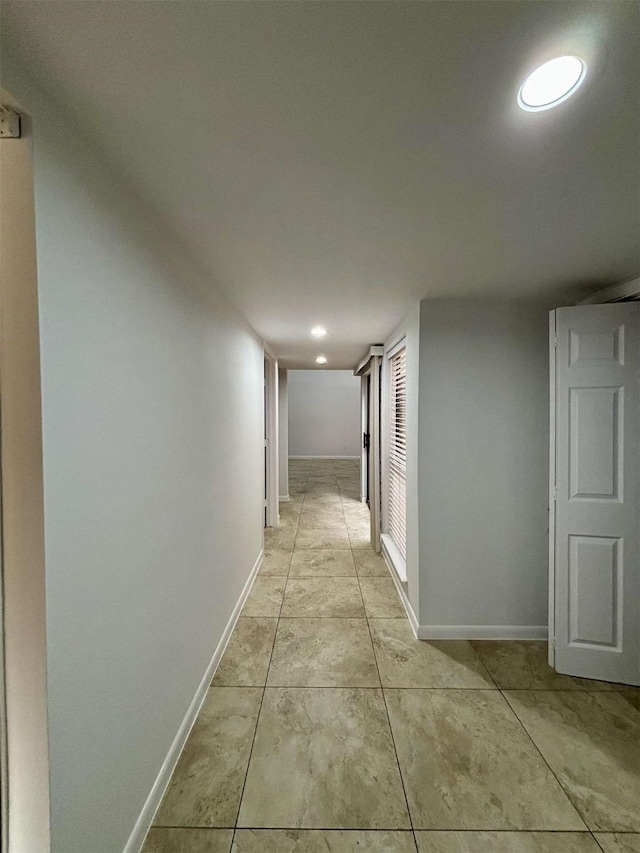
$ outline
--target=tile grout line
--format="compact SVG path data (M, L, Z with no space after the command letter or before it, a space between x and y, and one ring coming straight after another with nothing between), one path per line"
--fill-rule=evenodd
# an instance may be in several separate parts
M425 693L447 692L470 693L487 692L496 693L500 692L489 687L481 688L441 687L436 688L387 686L381 689L400 691L419 691ZM346 689L369 690L381 690L380 686L370 687L365 686L351 687L347 685L266 685L270 688L280 687L290 690L320 689L325 690L342 690ZM328 617L338 621L363 622L368 620L360 617ZM237 687L251 687L259 690L263 685L253 685L249 684L235 685L223 684L225 685L214 685L218 688ZM322 618L306 616L302 617L282 617L300 620ZM604 830L619 832L634 832L634 830ZM268 618L266 617L247 617L251 618ZM274 619L277 617L269 617Z
M306 495L306 491L302 493L302 500L300 504L300 511L297 515L297 519L293 541L287 567L287 573L285 577L285 582L276 625L276 638L280 621L282 610L290 576L291 565L296 544L298 532L300 527L300 520L304 506ZM272 652L269 662L269 666L267 672L267 677L265 683L265 688L267 683L271 663L271 659L273 655L273 647ZM274 638L274 647L275 645L275 636Z
M590 830L528 830L510 829L460 828L454 829L443 827L425 829L416 829L415 832L432 833L484 833L526 835L537 833L548 835L593 835ZM240 827L241 830L276 831L298 831L309 832L313 831L344 832L395 832L413 834L414 830L394 827L380 827L373 829L367 826L343 828L328 826L317 827L267 826L253 826L251 827ZM164 825L151 828L158 829L175 829L187 831L196 830L207 830L211 831L228 830L234 830L233 826L190 825ZM600 834L606 835L637 836L637 832L630 830L621 831L597 830Z
M401 830L411 832L415 849L417 850L417 841L413 827L413 823L404 782L401 769L385 696L382 686L381 678L370 626L361 586L360 579L354 554L345 511L342 491L338 483L341 510L349 541L349 549L355 572L355 576L360 594L366 624L379 683L379 686L370 689L379 690L383 701L389 732L403 792L404 799L411 830ZM303 502L303 508L306 498L306 493Z
M556 773L548 762L526 727L509 701L503 690L496 684L502 697L539 755L551 774L556 780L560 788L584 825L587 832L593 837L597 844L597 842L581 811L575 803ZM577 832L586 830L576 830ZM534 691L525 691L529 693Z
M587 833L591 836L598 847L602 850L601 846L588 825L586 820L582 813L578 808L553 769L544 756L526 727L510 703L502 688L498 684L494 676L485 665L479 653L472 643L469 643L479 661L486 671L498 691L530 741L541 758L544 764L555 779L565 796L576 812L586 829ZM583 830L574 830L577 831L585 831Z
M373 641L369 619L365 604L354 554L351 548L351 554L356 572L356 576L365 614L366 623L379 682L380 686L380 690L387 720L388 727L397 767L401 783L406 808L413 839L414 845L417 851L417 841L406 789L398 754L385 695L383 687L377 658ZM343 515L344 513L344 504L343 506Z
M369 619L367 616L366 621L368 630L378 677L380 682L380 689L387 719L390 735L403 792L408 817L415 846L417 851L417 841L414 824L407 793L395 739L393 732L385 691L382 682L372 634ZM358 576L358 583L361 581Z
M471 648L478 662L488 677L488 678L493 684L495 689L501 692L499 687L494 677L482 659L479 653L475 647L472 641L467 640L467 642Z
M298 514L298 520L296 526L296 532L287 571L286 579L277 619L276 626L271 647L268 664L259 707L255 725L241 792L238 802L238 807L235 818L231 843L231 851L235 842L235 838L238 827L238 822L245 791L251 760L256 740L257 732L265 696L269 674L280 622L280 614L282 610L290 569L291 561L295 547L300 516ZM304 502L304 496L301 506L301 512Z
M260 704L256 718L252 740L245 772L242 788L238 802L238 806L234 823L232 839L232 849L234 842L242 801L244 796L249 767L254 747L259 720L262 709L266 687L263 686Z
M489 672L482 659L474 647L474 654L483 669L487 674L490 680L494 685L495 689L500 692L510 709L514 714L520 725L525 731L529 738L534 744L536 751L540 752L535 743L524 726L524 725L510 705L502 690L499 688L490 672ZM384 689L382 689L382 694L385 702L385 707L391 735L399 771L404 790L404 782L395 746L395 742L393 738L393 733L391 729L390 720L386 703L386 698L384 695ZM294 540L294 544L291 557L289 563L289 570L286 578L288 578L290 574L290 569L293 553L295 550L295 540L297 540L297 533L300 528L299 527L300 521L307 496L307 493L305 492L302 500L300 513L298 513L298 524L296 530L296 536ZM373 647L373 641L369 621L370 618L367 613L365 607L365 617L367 621L367 626L369 634L379 679L381 686L381 681L377 658L375 654L375 647ZM559 780L542 755L541 756L543 761L550 771L558 783L561 789L565 794L576 810L576 811L582 820L582 816L573 803ZM360 580L360 576L357 570L357 566L355 562L354 548L350 547L349 549L343 549L350 551L356 572L355 573L363 602L364 607L364 599L362 595L362 590ZM346 525L347 520L344 510L344 502L342 493L340 493L340 501L345 524ZM599 849L602 849L591 831L588 829L580 831L584 834L589 834L595 841ZM405 800L407 804L407 810L412 825L413 825L411 815L406 797L406 790L405 793ZM413 835L414 843L418 843L413 829L411 830L400 830L404 832L410 831ZM286 618L281 616L282 604L279 612L278 625L281 618ZM327 827L326 830L336 830L336 827ZM532 830L522 830L522 832L529 832ZM362 830L368 829L363 826ZM349 535L349 540L351 545L351 539ZM382 688L370 688L373 689L380 689ZM554 832L563 832L557 830ZM573 833L578 830L572 830ZM337 619L341 617L333 617ZM459 688L462 689L469 689L467 688ZM327 578L334 576L327 576ZM273 653L273 646L272 648L272 655ZM398 832L397 828L394 829ZM352 831L358 831L357 829Z
M521 727L524 731L550 772L584 824L585 829L579 830L543 830L546 832L561 833L565 832L570 833L578 833L591 836L599 850L603 849L595 836L593 831L587 826L586 821L579 810L540 750L522 721L510 704L505 694L503 689L499 687L494 677L485 665L483 660L474 646L470 643L476 657L480 665L485 672L497 691L499 692ZM361 579L357 567L353 547L344 550L349 550L353 563L364 610L364 617L367 622L367 627L377 670L380 687L370 688L368 689L380 689L382 694L389 727L401 781L411 828L410 830L400 830L396 827L387 829L377 828L373 831L390 831L411 832L414 840L414 845L417 845L416 831L413 825L412 815L410 811L403 778L392 729L384 688L382 687L381 678L370 625L370 618L364 604L364 598L362 594ZM234 842L237 829L237 822L246 784L247 775L255 741L259 719L261 714L262 707L267 686L268 677L273 656L277 634L277 630L281 620L295 617L282 617L282 612L284 600L284 591L276 624L276 630L271 649L263 693L256 723L253 740L243 787L232 837L232 848ZM288 583L293 555L295 551L295 545L300 527L300 521L307 496L306 490L303 495L300 507L300 511L297 516L296 530L289 560L286 578ZM341 830L337 827L326 827L324 831L370 831L372 827L353 828L349 830ZM347 522L342 494L340 492L340 502L342 509L342 514L344 518L345 526ZM522 832L524 835L535 831L533 830L502 830L505 832ZM457 688L460 690L479 690L488 688ZM251 827L251 829L279 829L272 827ZM423 688L421 689L437 690L441 688ZM328 581L335 576L325 576ZM354 618L352 617L330 617L333 618ZM282 827L283 831L292 827ZM296 617L299 618L313 618L311 617ZM480 830L466 830L471 832ZM430 831L438 831L434 829Z
M472 646L474 649L474 654L482 668L487 674L490 680L494 685L495 689L499 692L518 721L519 725L523 728L527 736L534 746L536 750L541 756L542 760L558 783L560 788L571 803L582 820L584 821L580 812L571 799L568 793L562 785L556 775L543 756L522 722L509 703L507 698L504 694L503 690L499 688L495 680L485 665L482 659L475 648ZM393 737L393 732L391 728L390 719L388 709L386 702L386 697L384 693L384 688L382 688L377 656L375 654L375 648L373 645L373 640L370 625L370 618L366 611L366 606L364 618L367 620L367 626L377 671L380 684L380 688L369 688L372 689L381 689L382 694L385 705L385 709L394 748L396 759L405 797L405 801L407 806L407 811L412 828L413 826L413 822L406 795L406 790L404 790L404 782L395 744L395 740ZM290 570L293 554L295 550L295 543L297 540L297 534L300 528L300 521L302 513L307 497L307 492L304 492L302 500L300 510L298 514L298 523L296 527L296 534L294 538L294 544L292 548L287 575L287 581L290 575ZM355 576L357 579L362 601L364 607L364 599L362 595L361 579L357 569L353 547L344 550L349 550L355 569ZM601 847L591 830L587 827L585 822L586 830L571 830L571 832L579 832L590 835L594 840L599 850ZM343 496L340 492L340 502L342 509L342 514L346 525L347 520L344 510L344 503ZM285 619L288 617L282 617L281 613L283 605L283 601L282 600L277 621L277 627L279 624L281 619ZM403 832L412 832L414 840L414 845L417 841L414 828L410 830L399 830ZM275 644L275 635L274 637L274 642L272 646L268 670L269 672ZM371 828L363 827L361 828L350 828L354 831L363 831ZM327 832L331 830L335 831L339 829L335 827L326 827ZM512 830L515 831L522 831L524 834L534 830ZM556 830L552 832L564 832L561 830ZM393 831L398 831L396 826ZM376 829L381 832L381 827ZM470 688L458 688L462 690ZM235 827L233 839L235 839ZM477 689L487 689L485 688L474 688ZM331 576L327 576L327 581ZM349 536L350 545L351 544L351 540ZM263 700L264 698L264 689L263 691ZM287 829L287 827L283 827L282 829ZM341 617L333 617L337 619ZM266 691L266 683L264 688ZM435 690L439 688L431 688ZM255 739L255 731L254 733L254 741ZM260 827L252 827L256 829ZM273 829L273 827L269 827L269 829ZM277 628L276 630L276 637L277 635ZM253 750L253 743L252 745L252 752ZM245 777L245 784L246 782L246 775Z

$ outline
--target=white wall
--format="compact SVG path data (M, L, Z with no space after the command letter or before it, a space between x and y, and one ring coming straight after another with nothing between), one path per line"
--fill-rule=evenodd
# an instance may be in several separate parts
M425 626L539 626L546 627L548 496L548 305L529 305L523 302L445 299L421 302L419 437L420 625Z
M288 375L289 434L289 455L294 456L348 456L359 457L361 440L360 429L360 381L351 371L335 370L289 370Z
M177 246L131 198L118 180L102 166L100 154L80 142L77 131L50 110L24 77L4 61L4 81L34 118L37 244L41 334L50 745L53 849L59 853L121 853L262 547L263 355L261 344L241 318L190 264Z
M289 497L288 484L288 459L289 453L288 448L289 444L288 437L288 370L280 368L278 371L278 441L279 485L280 499Z

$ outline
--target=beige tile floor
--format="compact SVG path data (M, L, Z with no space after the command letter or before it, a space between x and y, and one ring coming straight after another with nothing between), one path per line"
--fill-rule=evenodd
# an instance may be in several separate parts
M145 844L145 853L516 853L640 853L640 690L558 675L546 665L546 644L530 642L415 641L385 562L367 546L368 511L359 501L358 466L350 461L291 460L290 501L281 505L281 526L265 535L265 560L239 620Z

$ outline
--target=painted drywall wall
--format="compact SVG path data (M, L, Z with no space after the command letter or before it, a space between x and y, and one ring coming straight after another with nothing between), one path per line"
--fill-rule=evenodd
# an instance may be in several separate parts
M514 301L442 299L421 302L419 434L420 625L427 626L542 626L546 626L548 497L548 306Z
M288 371L285 369L278 369L278 434L279 452L278 456L279 472L279 490L281 499L289 497L288 486L288 444Z
M0 339L3 345L0 366L2 524L0 528L3 630L0 639L3 679L2 733L10 782L9 811L2 833L9 853L24 851L49 851L49 782L46 665L46 607L40 368L31 124L23 118L21 138L5 138L0 141ZM11 98L2 92L2 105L12 105Z
M360 455L360 381L351 371L337 370L289 370L288 375L289 442L289 455L294 456L350 456L355 457Z
M33 117L38 275L41 335L52 843L56 853L122 852L262 546L263 404L263 346L234 309L214 291L150 214L138 207L118 178L104 167L99 152L81 142L79 131L59 115L5 57L3 72L7 85Z

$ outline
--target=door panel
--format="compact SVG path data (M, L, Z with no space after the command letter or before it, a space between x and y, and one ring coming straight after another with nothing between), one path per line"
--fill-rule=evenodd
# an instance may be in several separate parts
M371 374L367 373L362 379L364 386L364 407L363 412L365 420L363 434L363 445L364 461L363 472L365 476L365 480L363 484L362 494L370 508L371 497L370 466L371 415Z
M555 456L552 460L553 489L552 524L552 559L555 629L555 667L561 673L632 684L640 684L640 305L631 303L560 308L551 315L555 349L553 384L555 395Z
M618 599L622 550L620 538L608 537L569 536L569 641L572 646L607 646L620 650L619 615L621 611L621 603Z
M597 388L569 388L570 422L569 438L570 446L570 485L569 496L571 500L623 500L620 492L623 456L619 453L622 421L624 417L623 404L624 389L620 387L601 387Z

